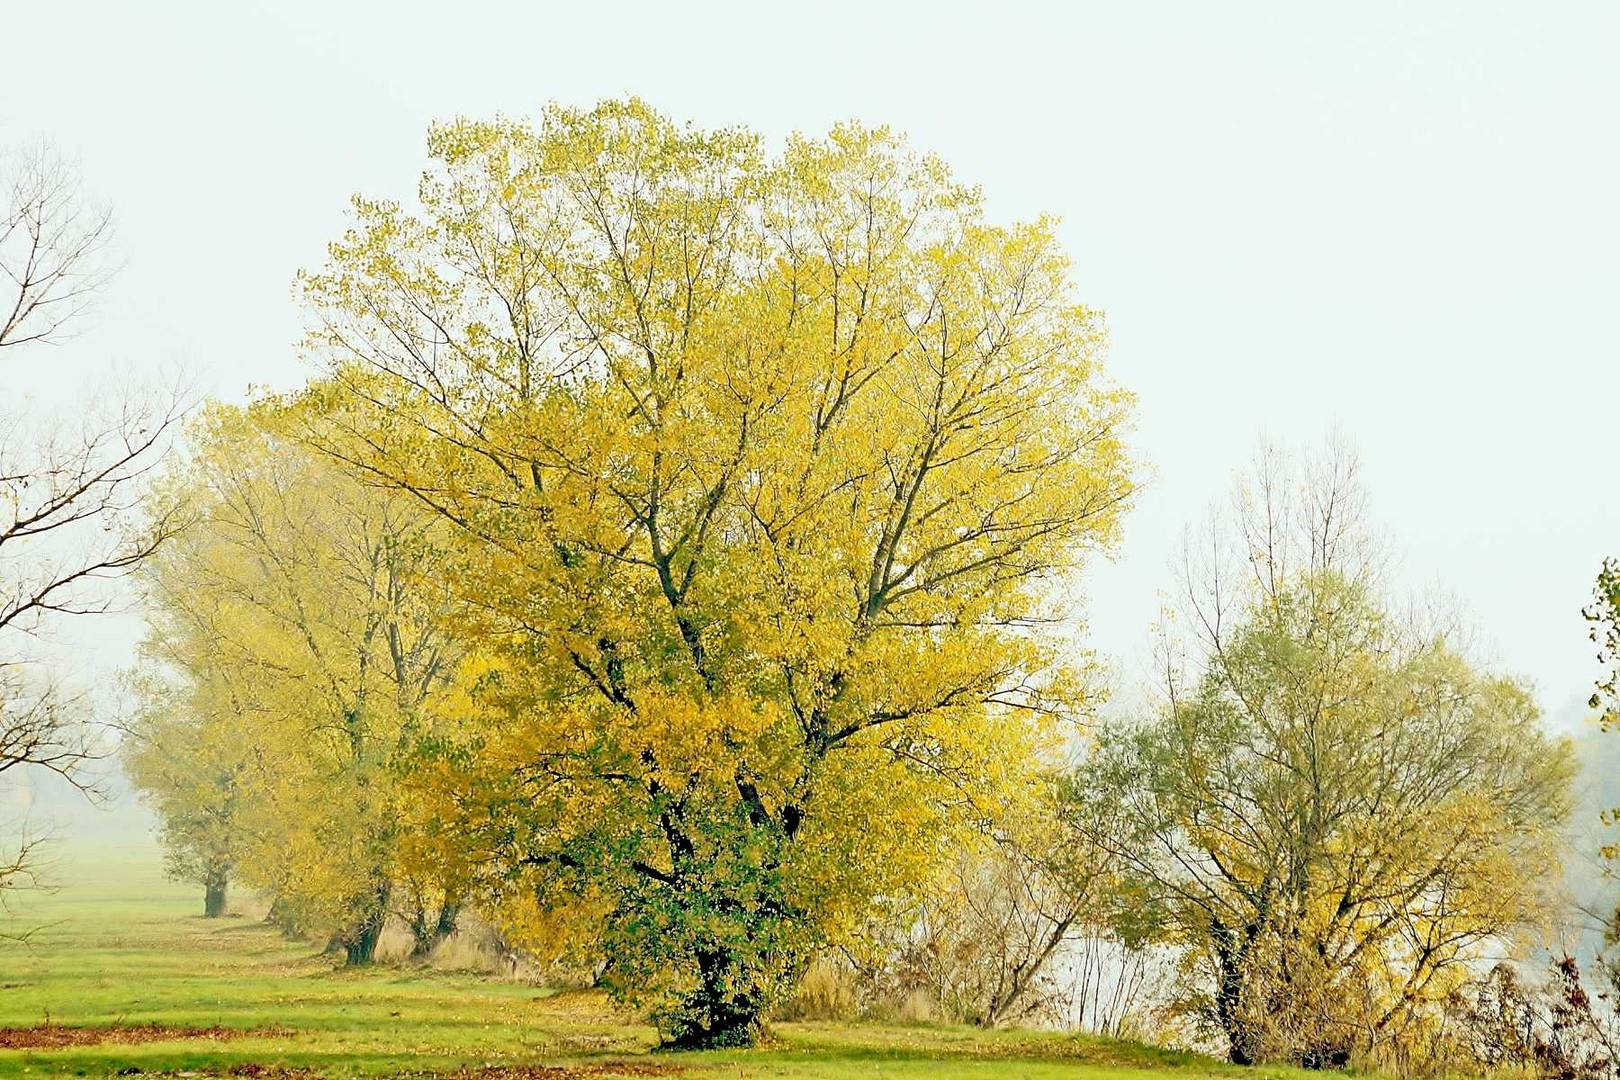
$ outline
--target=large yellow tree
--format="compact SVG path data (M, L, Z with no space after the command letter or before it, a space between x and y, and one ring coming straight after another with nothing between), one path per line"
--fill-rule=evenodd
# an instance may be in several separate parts
M651 1002L668 1041L689 1046L742 1043L808 954L932 871L941 841L1020 783L1046 734L1045 719L1083 706L1048 618L1054 593L1089 556L1114 542L1132 479L1121 436L1129 399L1103 378L1101 319L1076 301L1051 221L990 224L979 193L887 131L842 126L823 139L794 138L773 158L749 131L684 128L631 100L546 112L538 124L461 121L434 127L418 206L357 199L354 225L305 283L315 350L331 377L311 392L333 424L310 437L370 480L410 493L454 524L458 542L444 569L457 597L457 629L474 654L483 731L446 772L498 883L601 910L612 985Z

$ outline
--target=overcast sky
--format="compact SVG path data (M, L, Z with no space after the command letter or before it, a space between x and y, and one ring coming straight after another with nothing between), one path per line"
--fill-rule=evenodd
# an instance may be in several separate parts
M1266 434L1283 443L1314 443L1335 428L1359 447L1374 505L1415 585L1441 582L1468 605L1495 662L1533 678L1550 715L1577 721L1595 669L1580 614L1603 554L1620 554L1620 3L1257 3L849 4L371 2L0 3L0 144L44 134L78 157L90 186L116 206L125 269L87 334L0 377L0 403L81 393L105 380L186 366L210 392L239 399L250 384L286 387L302 379L290 282L341 230L350 193L408 196L423 165L427 123L452 115L530 114L549 99L579 104L632 93L700 125L745 124L773 137L853 119L896 126L985 190L996 218L1058 213L1084 298L1110 317L1113 377L1140 394L1134 443L1149 484L1128 521L1120 559L1090 576L1092 641L1133 683L1184 526L1201 517ZM102 627L84 671L114 667L126 657L129 622Z

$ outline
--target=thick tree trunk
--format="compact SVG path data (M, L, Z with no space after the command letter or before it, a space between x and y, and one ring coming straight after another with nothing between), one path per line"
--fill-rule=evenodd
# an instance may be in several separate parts
M223 873L209 876L205 883L204 918L218 918L226 915L228 878Z
M373 962L377 945L380 939L385 920L382 912L375 915L368 915L365 921L351 932L343 941L346 966L358 966L367 965Z
M1216 1018L1229 1043L1229 1060L1236 1065L1251 1065L1256 1063L1252 1037L1244 1010L1244 996L1247 959L1247 949L1237 943L1236 935L1218 928L1215 935L1217 943L1218 983L1215 996Z
M1221 1019L1221 1025L1229 1043L1228 1057L1232 1064L1246 1066L1255 1064L1256 1060L1250 1047L1246 1023L1224 1014ZM1225 1013L1225 1009L1218 1006L1220 1012Z
M230 871L225 870L224 866L211 866L203 883L203 918L220 918L225 912L225 891L230 881Z
M671 1023L665 1046L670 1049L695 1050L753 1046L763 1032L764 1001L756 981L739 971L738 959L722 946L698 952L697 958L700 980L699 986L681 1005L678 1017Z
M375 895L369 898L357 921L342 937L346 966L359 966L368 965L374 961L376 949L387 920L390 888L387 882L378 885Z

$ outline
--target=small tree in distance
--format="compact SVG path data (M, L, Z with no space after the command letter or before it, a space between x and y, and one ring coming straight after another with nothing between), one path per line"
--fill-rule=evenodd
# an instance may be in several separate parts
M151 803L159 818L168 874L174 879L204 886L204 918L225 916L234 860L244 847L240 783L249 764L248 748L241 729L230 722L237 717L198 715L194 710L197 699L154 679L151 672L136 672L130 677L140 697L139 712L126 727L121 748L122 764L134 787Z

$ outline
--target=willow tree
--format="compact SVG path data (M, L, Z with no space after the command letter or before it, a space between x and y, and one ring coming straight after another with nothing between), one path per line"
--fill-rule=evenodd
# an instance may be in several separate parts
M655 1001L666 1038L680 1046L742 1043L808 951L926 872L943 831L976 813L987 788L1018 774L1043 717L1076 705L1041 616L1050 586L1114 538L1131 483L1120 435L1128 400L1101 377L1101 319L1076 301L1051 221L991 225L979 195L887 131L842 126L820 141L794 137L774 159L748 131L687 129L630 100L585 111L551 108L538 124L459 121L434 128L417 206L357 199L353 228L331 247L329 265L305 278L314 350L331 364L325 403L348 433L320 443L374 480L411 493L456 525L460 549L446 572L460 598L459 623L487 667L481 700L493 719L474 762L504 876L552 893L587 890L601 905L614 986Z
M1320 1067L1430 1037L1437 1009L1482 959L1498 953L1547 913L1572 769L1569 747L1544 733L1533 698L1520 683L1470 663L1454 621L1419 616L1387 596L1352 460L1338 454L1304 475L1271 458L1241 492L1235 513L1208 533L1209 544L1191 549L1181 602L1169 623L1161 707L1140 722L1108 730L1074 789L1096 839L1114 850L1131 871L1137 903L1182 948L1198 991L1188 1002L1227 1040L1232 1061L1284 1060Z
M222 814L229 799L233 844L229 863L247 883L273 892L282 909L309 921L304 929L328 931L351 963L368 963L394 904L409 817L395 767L431 729L423 704L446 684L453 665L438 620L440 601L420 571L432 561L437 520L408 498L364 487L277 432L285 417L218 407L196 425L192 457L170 477L170 500L189 506L196 522L143 569L150 629L143 650L148 663L146 712L164 714L142 731L149 745L135 750L135 781L145 781L183 861L193 837L188 821ZM439 899L452 915L460 895L449 885ZM217 783L177 783L186 776L216 778ZM157 768L153 754L178 759Z

